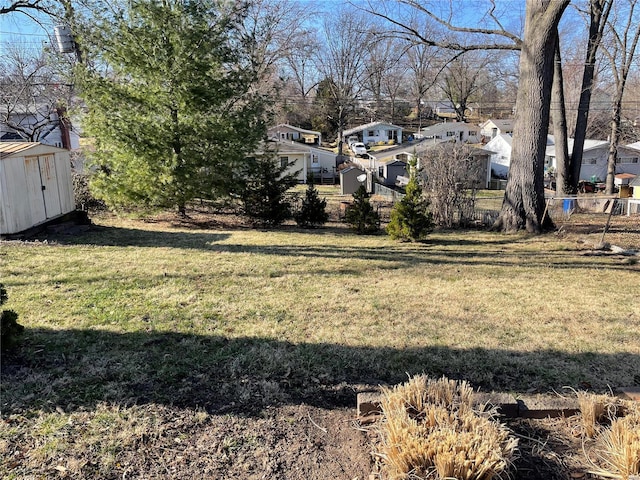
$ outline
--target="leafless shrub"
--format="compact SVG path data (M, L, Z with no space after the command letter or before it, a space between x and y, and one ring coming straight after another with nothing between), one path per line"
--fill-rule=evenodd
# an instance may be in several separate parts
M486 177L486 169L480 157L475 154L475 149L469 146L450 143L443 143L430 146L420 152L420 166L427 193L430 197L431 207L435 223L441 227L450 228L457 224L464 225L469 223L473 218L475 190L482 185L481 181L483 173Z

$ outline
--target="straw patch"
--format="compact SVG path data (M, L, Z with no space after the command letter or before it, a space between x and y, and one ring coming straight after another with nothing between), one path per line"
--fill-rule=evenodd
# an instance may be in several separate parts
M381 427L382 446L379 453L390 479L403 479L411 476L435 478L483 479L506 478L517 446L517 440L511 436L506 428L495 421L491 412L481 413L474 411L472 407L473 389L465 382L457 382L444 378L434 381L423 374L412 378L404 384L383 390L382 408L384 417Z

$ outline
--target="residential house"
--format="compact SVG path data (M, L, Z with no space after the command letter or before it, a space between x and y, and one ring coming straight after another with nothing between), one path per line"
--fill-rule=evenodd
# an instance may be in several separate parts
M467 143L477 143L480 141L479 128L475 125L463 122L457 122L456 121L439 123L422 129L416 134L416 138L421 138L429 140L433 140L433 143L438 143L448 141Z
M70 154L68 150L36 142L0 142L0 235L19 233L76 210L71 173Z
M353 137L366 145L373 145L382 143L387 144L401 144L403 128L386 122L379 121L359 126L343 131L343 139L347 139Z
M451 119L455 119L457 116L454 104L449 100L442 100L438 101L426 101L422 103L423 111L427 112L429 116L436 118ZM473 102L467 104L465 111L465 115L467 118L479 115L479 104Z
M494 178L506 179L507 177L510 164L511 151L512 147L512 135L508 134L502 134L496 136L492 139L483 147L489 153L491 173Z
M487 142L492 139L499 135L508 134L513 134L514 119L489 119L480 125L480 134L486 143Z
M268 128L267 133L270 140L284 141L289 140L296 141L311 145L321 146L322 140L321 132L303 129L301 128L286 124L280 124L276 126Z
M297 172L297 178L300 183L307 183L310 174L314 177L314 182L321 183L335 183L337 169L337 158L336 154L330 151L293 141L278 141L273 144L277 151L277 155L281 164L289 164L288 173Z
M29 106L14 105L10 111L4 110L0 112L0 142L31 141L36 141L46 145L50 145L71 150L79 149L79 133L62 111L46 105L33 107Z
M580 180L595 182L604 182L607 176L609 145L608 141L586 139L584 146L582 164L580 172ZM628 173L636 175L640 175L640 149L630 146L619 145L616 166L616 174ZM545 161L545 168L554 170L557 168L556 161L555 145L547 146ZM568 139L568 149L571 153L573 146L573 138Z

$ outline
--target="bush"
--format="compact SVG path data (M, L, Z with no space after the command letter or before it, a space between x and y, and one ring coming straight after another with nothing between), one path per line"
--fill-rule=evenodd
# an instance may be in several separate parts
M106 205L103 201L96 198L92 193L89 187L89 175L84 173L72 172L72 178L75 203L76 209L83 211L93 211L106 209Z
M318 192L312 182L310 182L305 193L305 196L302 200L301 208L294 214L294 218L297 224L304 228L315 228L324 225L328 219L328 214L326 211L326 207L327 203L326 199L320 199Z
M387 226L386 230L391 238L406 241L416 241L425 237L428 232L432 230L433 226L433 219L432 214L428 212L429 202L423 197L422 190L419 184L417 175L415 165L411 165L411 169L410 178L406 188L406 193L405 197L395 204L392 210L390 222Z
M0 315L0 346L3 351L13 347L17 342L18 338L24 330L24 326L17 323L18 314L11 310L3 310ZM8 297L4 285L0 284L0 305L3 305L7 301Z
M290 163L280 163L273 152L266 151L265 153L255 158L248 159L243 174L241 198L243 206L243 212L253 224L268 227L277 226L292 217L292 196L286 192L297 183L296 177L297 172L287 174L286 170L290 167Z
M380 218L378 212L375 211L369 200L369 196L365 188L362 184L353 195L354 202L347 207L345 213L345 222L353 228L359 234L368 234L377 232L380 227Z

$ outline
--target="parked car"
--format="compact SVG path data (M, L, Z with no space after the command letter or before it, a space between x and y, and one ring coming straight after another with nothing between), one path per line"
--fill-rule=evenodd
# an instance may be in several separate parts
M356 156L359 156L367 154L367 150L365 146L362 142L355 142L350 145L351 149Z

